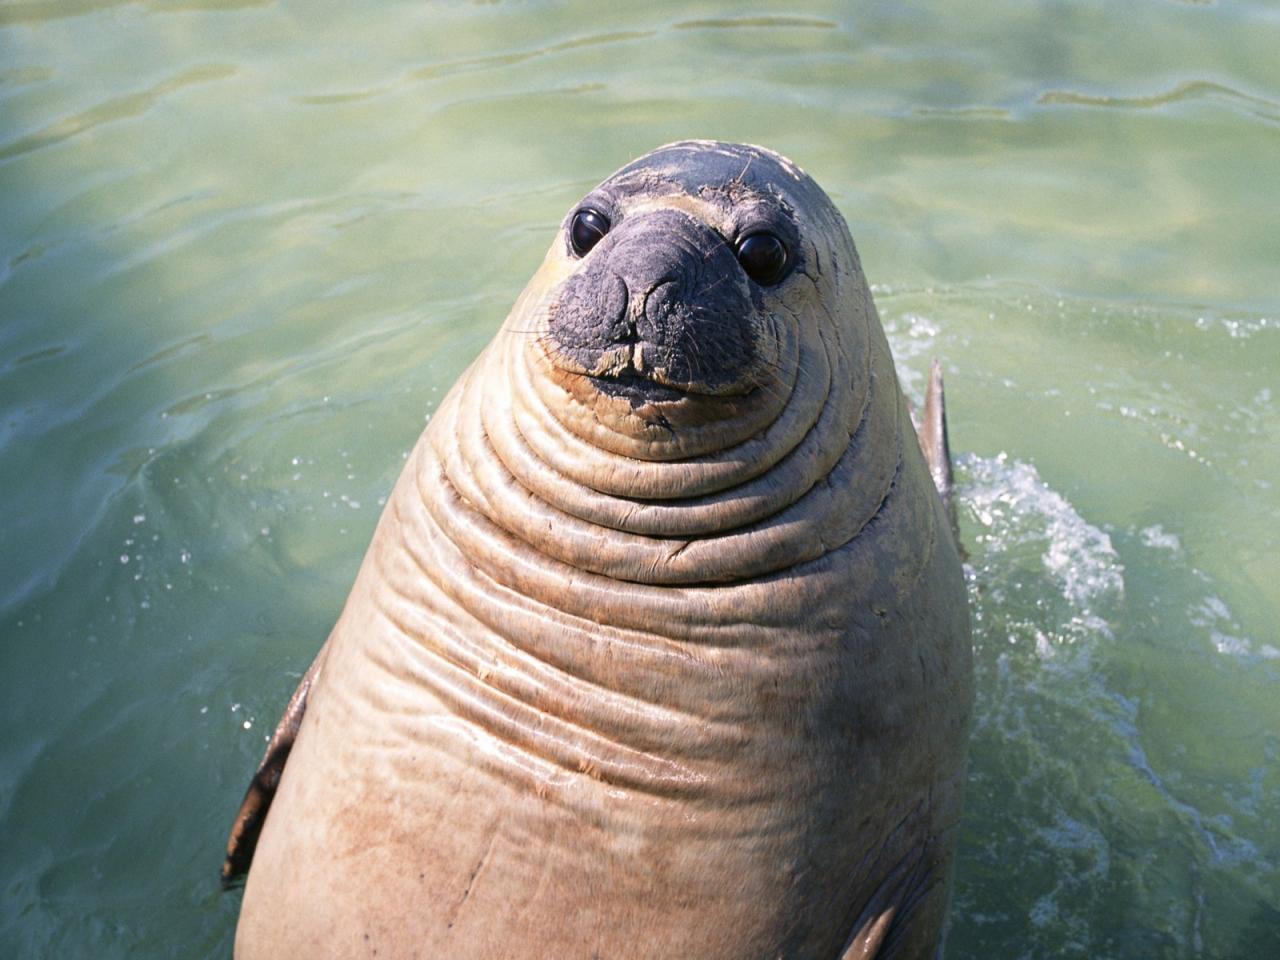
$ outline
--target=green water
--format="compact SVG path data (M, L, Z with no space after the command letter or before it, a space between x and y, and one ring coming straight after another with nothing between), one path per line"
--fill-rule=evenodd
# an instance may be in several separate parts
M495 330L576 197L625 161L665 141L693 135L765 143L795 158L827 188L848 217L910 392L934 353L945 358L974 606L979 696L950 957L1280 957L1280 46L1280 8L1270 2L688 3L322 3L0 0L0 943L0 957L228 957L239 900L216 883L225 830L278 711L337 613L402 458L445 389Z

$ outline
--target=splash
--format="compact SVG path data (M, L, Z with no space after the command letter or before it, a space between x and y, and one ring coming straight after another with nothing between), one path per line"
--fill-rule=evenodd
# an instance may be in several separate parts
M1124 592L1123 566L1108 534L1085 520L1063 496L1050 488L1032 464L1010 459L1004 452L991 459L967 454L957 461L961 510L976 530L967 540L974 550L974 582L989 591L990 598L998 603L1015 595L1027 596L1047 615L1038 619L1038 644L1056 641L1072 642L1093 634L1113 636L1108 616Z

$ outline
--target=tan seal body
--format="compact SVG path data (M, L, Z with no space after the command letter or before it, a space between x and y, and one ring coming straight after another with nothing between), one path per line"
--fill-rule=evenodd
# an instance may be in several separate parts
M759 147L688 141L662 148L616 173L577 207L499 333L440 405L395 486L342 615L290 708L235 829L229 864L252 858L236 940L237 958L820 958L933 955L939 942L960 804L972 692L966 589L947 517L918 446L860 264L843 220L815 183L788 161ZM271 807L254 854L252 835L269 801Z

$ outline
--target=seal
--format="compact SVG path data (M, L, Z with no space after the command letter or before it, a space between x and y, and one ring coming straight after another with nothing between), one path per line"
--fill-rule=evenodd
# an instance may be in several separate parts
M948 477L940 382L931 387L922 455L848 226L817 184L787 159L760 147L691 140L662 147L622 168L577 203L498 334L448 394L406 462L337 624L291 700L232 829L223 878L249 870L235 943L237 957L640 958L837 958L933 956L941 937L962 789L972 696L971 640L961 562L938 488Z

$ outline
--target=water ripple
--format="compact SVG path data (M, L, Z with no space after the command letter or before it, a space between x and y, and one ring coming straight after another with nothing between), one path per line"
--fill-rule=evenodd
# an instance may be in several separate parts
M112 8L135 5L138 0L29 0L25 3L21 1L0 6L0 27L21 24L34 24L98 13ZM152 2L140 4L151 12L178 12L196 10L215 12L267 6L275 0L166 0L162 3Z
M731 29L754 28L779 29L786 28L839 29L839 24L833 21L817 18L786 16L749 16L736 18L713 18L682 21L673 25L674 29L682 30L699 29Z
M28 67L3 70L0 70L0 86L9 85L19 87L47 81L53 77L53 71L47 68L35 67ZM0 23L3 23L3 13L0 13Z
M641 40L654 36L656 31L644 30L640 31L620 31L577 37L531 49L510 51L485 56L458 58L425 65L412 70L390 83L361 89L314 95L294 96L291 101L301 105L320 106L368 100L409 84L462 74L508 67L569 50Z
M1037 103L1044 105L1063 105L1134 109L1154 109L1179 102L1202 100L1222 100L1242 107L1260 118L1271 121L1280 121L1280 103L1266 98L1246 93L1214 81L1195 80L1181 82L1171 89L1160 93L1144 96L1120 96L1101 94L1090 94L1061 90L1047 91L1038 98Z
M224 64L207 64L186 70L143 91L109 99L81 113L62 118L37 131L0 146L0 162L70 139L96 127L123 119L144 114L163 98L176 91L191 85L225 79L236 73L236 67Z

